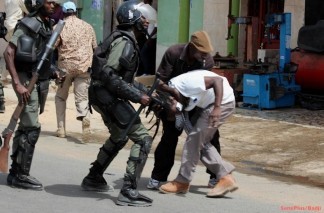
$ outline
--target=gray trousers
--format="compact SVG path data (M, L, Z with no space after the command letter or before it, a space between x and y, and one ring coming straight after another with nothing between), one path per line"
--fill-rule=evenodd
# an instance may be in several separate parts
M69 95L69 90L74 82L74 89L76 112L77 110L76 116L78 120L82 120L83 117L89 117L88 96L88 89L90 82L90 74L86 72L81 74L67 74L64 82L58 86L55 98L56 112L57 120L57 124L58 128L63 127L65 130L66 116L66 102Z
M212 172L216 175L217 179L219 179L232 172L236 168L231 164L224 161L214 146L212 146L210 142L214 135L216 131L225 121L225 119L232 115L235 109L235 102L231 102L221 106L221 114L219 122L217 127L208 127L209 116L212 111L214 107L212 106L204 110L192 130L187 137L186 141L183 148L181 163L180 169L178 175L175 180L176 181L184 183L189 183L192 181L195 170L199 160Z

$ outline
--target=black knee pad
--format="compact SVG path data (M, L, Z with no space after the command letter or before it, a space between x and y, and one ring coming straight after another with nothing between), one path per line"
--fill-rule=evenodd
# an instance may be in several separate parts
M136 141L135 140L135 144L139 145L140 147L140 152L138 157L131 156L130 155L129 160L137 162L137 164L142 164L140 163L145 162L150 151L153 140L151 136L148 136L143 139L144 140Z
M150 136L146 136L143 140L139 141L136 141L135 143L140 145L141 147L141 152L148 155L151 149L152 144L153 140L154 139Z
M27 132L28 142L30 144L33 146L35 146L36 142L37 143L40 133L41 129L39 128L37 129L35 129Z

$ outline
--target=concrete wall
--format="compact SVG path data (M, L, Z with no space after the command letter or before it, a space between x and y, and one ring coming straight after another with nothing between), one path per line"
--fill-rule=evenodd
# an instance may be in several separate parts
M204 0L203 23L203 29L208 32L210 36L212 44L214 48L214 52L212 53L219 52L221 56L222 55L227 55L227 42L226 38L227 34L227 22L228 9L229 5L228 0Z
M297 47L297 41L299 29L303 26L304 26L305 12L305 1L295 0L286 0L285 2L285 6L284 11L287 12L292 13L292 19L291 17L292 22L291 37L291 47L292 49L296 47Z

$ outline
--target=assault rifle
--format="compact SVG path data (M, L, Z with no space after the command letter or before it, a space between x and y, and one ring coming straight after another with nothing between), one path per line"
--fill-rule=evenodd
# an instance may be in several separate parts
M12 115L9 123L6 129L3 131L2 136L4 139L3 145L0 150L0 172L4 173L9 171L8 170L8 155L10 147L9 143L13 133L15 129L19 118L25 106L25 105L21 99L18 104ZM34 85L38 82L39 72L41 69L45 60L47 60L48 55L54 50L54 47L55 43L59 36L64 26L65 22L61 20L60 20L57 25L50 38L47 44L46 43L46 48L39 62L38 62L36 70L32 73L32 77L27 87L28 91L31 93L34 88ZM2 145L1 143L0 146Z
M145 107L145 105L141 105L132 118L130 122L129 122L127 127L124 131L121 138L126 141L127 135L130 129L133 125L136 120L141 112ZM160 80L159 81L159 76L157 72L156 75L154 82L152 86L148 92L147 94L151 99L152 97L152 95L154 91L158 85Z

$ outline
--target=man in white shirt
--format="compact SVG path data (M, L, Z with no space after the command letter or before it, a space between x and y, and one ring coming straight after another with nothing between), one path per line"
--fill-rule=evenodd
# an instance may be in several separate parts
M206 70L196 70L178 76L169 80L169 87L173 89L176 96L170 111L176 116L182 113L190 111L196 107L200 107L202 111L197 120L193 126L187 127L188 131L188 135L183 148L181 166L178 174L175 180L162 185L159 189L162 193L185 193L189 191L190 183L192 181L194 172L199 160L211 171L216 175L219 181L214 188L207 193L207 197L219 197L223 196L229 192L235 191L238 187L235 180L232 175L234 169L233 165L223 160L215 147L211 145L210 141L214 135L216 131L235 110L235 99L233 91L226 78Z

